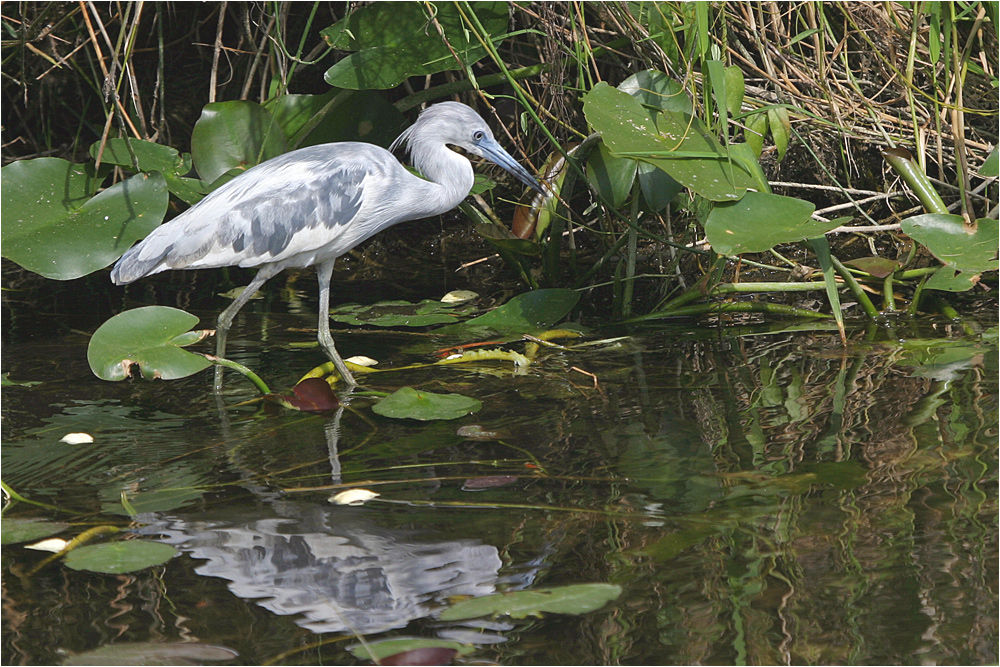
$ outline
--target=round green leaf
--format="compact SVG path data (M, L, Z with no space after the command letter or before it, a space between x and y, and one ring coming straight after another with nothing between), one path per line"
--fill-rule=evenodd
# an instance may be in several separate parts
M456 419L475 412L481 409L482 403L476 399L458 394L439 394L416 390L410 387L403 387L374 405L372 409L377 414L391 418L404 418L422 420L445 420Z
M69 552L65 558L65 564L72 569L113 574L132 572L165 563L178 553L174 547L166 544L141 540L128 540L81 547Z
M198 322L198 318L182 310L159 306L150 306L123 312L105 322L94 334L88 347L88 361L94 374L104 380L117 381L127 378L131 364L138 364L145 378L176 379L191 375L211 365L205 357L182 350L175 341L176 337L187 332Z
M430 638L394 638L376 642L368 641L365 645L359 644L347 648L355 657L362 660L379 661L397 654L420 649L434 648L453 649L460 655L467 655L475 649L471 646L461 644L457 642Z
M998 228L998 221L987 218L978 219L976 231L970 233L963 223L963 218L957 215L933 213L906 218L901 224L902 231L926 247L938 259L948 267L964 272L977 272L997 270Z
M498 332L525 333L549 328L568 314L579 300L579 292L571 289L554 289L535 290L516 296L505 304L485 314L469 320L456 327L478 327L487 328ZM445 327L439 332L455 330L455 327Z
M524 618L528 616L539 616L544 612L579 615L598 609L608 602L619 597L623 591L619 585L596 583L571 585L562 587L520 591L491 595L462 601L443 611L440 616L443 621L453 621L495 615L505 615L514 618Z
M110 265L137 240L145 236L163 220L168 202L166 185L162 174L140 174L119 183L90 198L96 183L89 168L53 158L17 162L3 168L2 219L2 255L29 270L51 279L66 280L77 278Z
M5 518L0 524L0 542L5 545L30 541L57 534L68 528L70 524L40 520L34 520L11 518Z
M763 252L777 245L819 236L840 225L839 219L823 223L810 217L815 208L813 204L801 199L765 193L749 191L740 201L716 204L708 216L704 225L707 237L715 251L723 255L735 255L747 252Z
M133 152L141 172L158 171L165 173L181 175L190 169L178 151L172 147L132 138L127 139L119 138L107 140L101 157L102 163L119 165L131 170L135 169L132 157ZM90 154L96 160L102 143L98 141L91 145ZM131 146L132 154L128 151Z
M193 130L191 142L193 160L198 173L203 180L213 182L230 170L238 168L249 168L285 152L285 137L269 111L257 103L241 100L206 104Z

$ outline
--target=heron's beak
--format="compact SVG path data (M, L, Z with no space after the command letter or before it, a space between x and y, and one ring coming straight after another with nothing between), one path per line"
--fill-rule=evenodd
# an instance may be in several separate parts
M482 152L482 156L509 172L525 185L543 195L547 194L538 181L494 140L484 139L478 143L478 147Z

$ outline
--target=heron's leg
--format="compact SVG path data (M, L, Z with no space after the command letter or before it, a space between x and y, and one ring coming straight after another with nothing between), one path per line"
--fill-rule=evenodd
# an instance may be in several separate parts
M319 302L318 335L319 343L328 357L334 364L342 379L350 386L356 386L357 382L337 352L330 332L329 319L329 296L334 264L334 260L329 260L316 266L319 285Z
M218 317L216 332L216 356L224 359L228 332L237 313L259 290L268 279L276 273L268 267L264 267L259 271L251 282L235 300ZM214 387L215 392L221 391L223 370L223 366L215 365Z

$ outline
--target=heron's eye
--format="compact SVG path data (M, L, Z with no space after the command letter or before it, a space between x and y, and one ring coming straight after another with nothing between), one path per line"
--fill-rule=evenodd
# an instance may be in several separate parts
M472 136L473 140L477 142L482 140L485 136L485 134L482 130L478 130L474 132Z

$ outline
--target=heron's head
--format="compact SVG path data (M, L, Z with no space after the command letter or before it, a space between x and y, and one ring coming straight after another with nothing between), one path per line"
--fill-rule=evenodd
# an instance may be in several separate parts
M527 186L544 194L543 190L537 181L512 157L497 143L489 126L474 110L464 104L456 102L443 102L431 106L421 112L416 123L402 133L392 144L391 151L404 142L418 169L423 156L430 156L436 148L446 145L458 147L469 153L486 159L505 169Z

